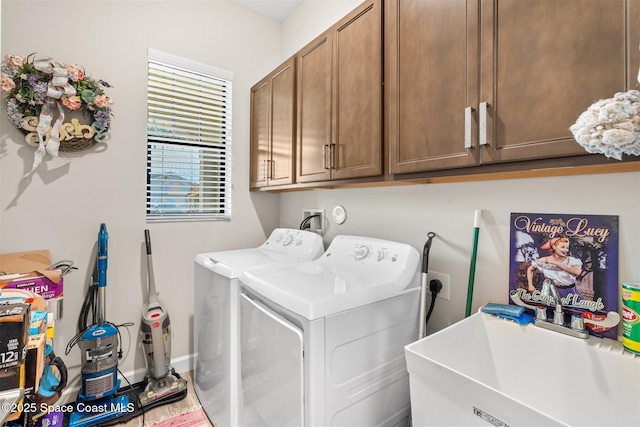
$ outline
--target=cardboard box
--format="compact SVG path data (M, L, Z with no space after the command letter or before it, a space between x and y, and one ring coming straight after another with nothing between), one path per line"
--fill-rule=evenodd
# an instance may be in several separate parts
M53 341L55 330L55 321L52 315L49 315L47 323L46 338L46 344L50 344L53 348Z
M48 249L36 251L24 252L0 255L0 289L17 289L32 292L43 297L46 303L45 309L53 313L56 318L60 318L62 313L62 301L64 288L60 270L47 270L51 263Z
M0 390L11 390L11 389L24 387L24 365L15 366L15 367L0 369Z
M49 313L46 311L35 310L31 310L30 330L29 333L30 336L46 333L47 325L47 318Z
M26 345L30 323L30 304L19 303L21 304L10 304L0 305L0 383L5 384L10 388L23 387L25 378L25 367L24 363L26 351ZM7 419L7 421L17 420L21 413L12 413Z
M0 305L0 369L15 367L23 364L26 350L26 345L30 324L30 304L12 304Z
M24 385L25 391L25 395L33 395L38 389L44 369L44 361L45 343L46 339L45 334L37 334L29 337L27 344L25 360L25 381Z
M17 275L13 274L6 276L0 276L0 288L17 289L23 289L41 295L45 300L49 300L61 297L63 296L63 277L59 278L57 283L53 281L45 276L33 276L38 273L30 272L32 273L21 274Z
M24 387L25 371L23 363L22 365L15 367L4 369L0 369L0 390L7 390ZM21 412L13 412L8 416L6 421L15 421L20 420ZM22 404L24 401L24 397L17 402Z
M0 255L0 270L6 274L19 273L38 272L38 275L47 275L46 270L51 264L49 250L38 250L36 251L20 252Z

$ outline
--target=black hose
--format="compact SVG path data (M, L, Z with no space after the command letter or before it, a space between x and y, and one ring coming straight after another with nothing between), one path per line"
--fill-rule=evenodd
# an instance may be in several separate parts
M308 228L310 228L309 221L310 223L310 220L316 217L321 217L322 215L318 213L316 214L314 214L310 215L303 219L303 220L300 224L299 228L300 230L304 230Z
M420 302L420 317L425 316L423 320L421 317L420 322L425 322L420 325L419 336L420 338L426 335L426 329L428 321L432 313L437 295L442 288L441 282L437 280L433 280L430 282L431 300L430 307L426 316L424 315L425 295L424 296L425 290L422 290ZM422 276L425 281L428 272L429 254L433 238L435 237L435 233L429 232L427 235L428 238L424 246L423 251Z
M92 315L92 321L90 324L96 323L96 307L95 307L97 296L97 287L93 281L89 286L89 288L85 296L78 319L77 326L77 330L78 332L86 330L88 325L89 312L91 311Z
M429 309L427 314L425 318L425 332L426 330L426 325L428 322L434 308L435 303L438 293L442 290L442 285L440 281L436 279L430 280L431 300Z

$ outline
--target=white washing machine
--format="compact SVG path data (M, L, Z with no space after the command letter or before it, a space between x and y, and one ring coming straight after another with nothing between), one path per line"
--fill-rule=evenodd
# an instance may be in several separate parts
M268 266L280 266L315 259L325 251L321 236L312 232L289 229L275 229L267 240L260 247L198 254L194 259L194 351L196 362L194 377L194 387L201 404L211 421L216 427L240 425L239 412L241 395L239 389L239 294L239 276L246 270Z
M409 381L403 347L417 339L420 292L419 281L419 252L406 244L371 238L351 236L336 236L325 253L317 260L293 265L248 271L241 276L241 387L243 392L241 415L244 426L383 426L406 425L410 417Z

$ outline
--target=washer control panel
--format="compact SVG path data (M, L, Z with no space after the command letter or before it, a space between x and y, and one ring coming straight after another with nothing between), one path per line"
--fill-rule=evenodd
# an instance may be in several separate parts
M307 231L292 229L283 229L279 228L274 230L270 236L261 248L288 254L294 254L312 252L319 252L318 257L323 251L324 247L322 237L315 233Z
M366 261L370 260L373 262L381 262L387 260L395 263L398 259L398 255L397 250L395 253L393 247L388 245L378 245L370 243L354 243L351 255L355 261Z
M387 280L399 289L403 289L410 284L414 282L417 275L420 257L419 252L413 247L408 244L368 237L337 235L319 261L328 266L339 266L355 273L370 277L375 277L381 280Z
M357 267L358 265L367 266L369 269L378 264L383 265L387 268L391 265L397 265L402 269L402 264L408 262L409 254L415 252L415 249L407 244L379 239L366 237L352 236L344 236L340 235L335 237L324 256L333 263Z

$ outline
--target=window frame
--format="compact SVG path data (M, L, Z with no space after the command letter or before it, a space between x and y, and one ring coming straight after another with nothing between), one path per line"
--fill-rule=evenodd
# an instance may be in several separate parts
M146 218L147 222L181 222L223 220L231 220L232 164L232 105L233 73L216 67L149 48L147 62L147 105ZM205 121L206 117L195 120L196 127L205 128L208 122L216 130L212 132L218 141L211 143L211 135L204 141L188 132L169 129L171 125L166 123L159 123L158 114L153 113L150 100L155 97L152 79L152 67L166 67L168 76L172 75L170 69L174 69L177 74L190 74L193 78L193 86L188 86L200 94L206 93L204 89L199 90L196 82L200 79L207 80L220 87L221 98L212 102L217 106L221 107L222 117L219 122ZM179 110L179 101L171 111L174 115L171 124L179 124L187 122ZM169 187L183 185L185 190L190 183L192 188L183 196L181 192L173 199ZM198 205L197 211L192 211L194 205L189 203L188 196L191 191L195 193L194 199ZM174 172L171 168L181 169L183 165L186 177ZM168 168L158 173L159 164L165 165L165 157ZM154 201L161 200L159 207L154 210ZM188 180L190 173L196 175L197 179ZM162 107L173 107L170 102ZM175 179L174 183L168 184L171 179ZM219 206L219 212L212 211ZM209 175L210 180L202 176Z

